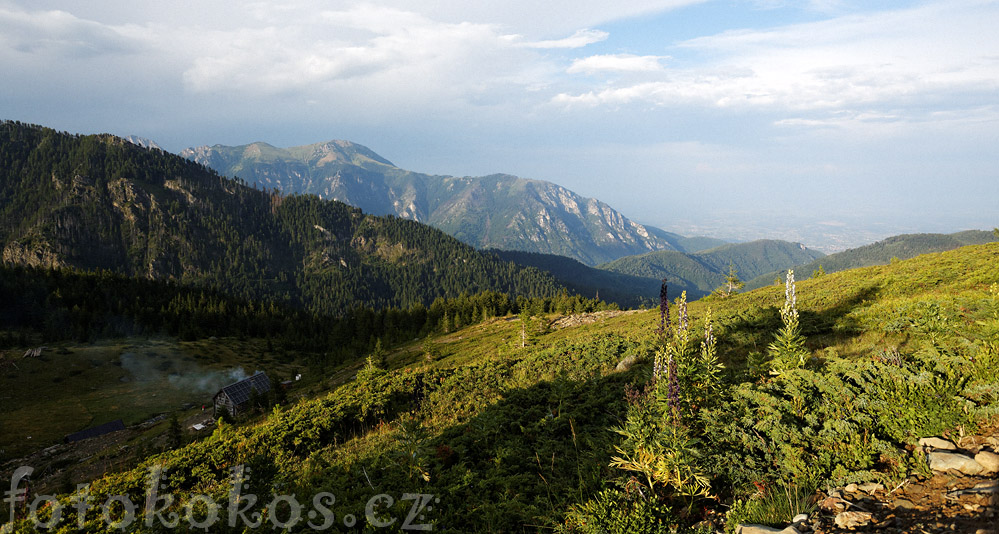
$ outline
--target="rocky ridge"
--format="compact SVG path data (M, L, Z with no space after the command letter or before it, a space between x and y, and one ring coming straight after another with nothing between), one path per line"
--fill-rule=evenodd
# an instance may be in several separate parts
M346 141L328 142L284 149L261 143L232 147L219 145L190 148L181 152L181 156L205 165L224 175L237 176L249 183L290 193L306 193L344 202L376 215L393 215L435 226L473 246L563 255L593 266L624 256L659 250L679 250L684 238L630 220L606 204L594 198L587 198L557 184L502 174L479 177L459 177L422 174L401 169L364 146Z

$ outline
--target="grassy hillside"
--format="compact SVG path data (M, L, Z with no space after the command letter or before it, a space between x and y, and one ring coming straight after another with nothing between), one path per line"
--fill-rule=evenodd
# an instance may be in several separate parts
M888 264L893 258L908 259L921 254L951 250L962 246L989 243L999 240L992 232L969 230L952 234L907 234L896 236L868 245L818 258L810 262L799 264L794 267L799 279L806 279L821 266L824 271L828 273L859 267ZM775 278L781 278L783 273L779 269L759 274L745 277L747 290L773 283Z
M6 463L34 466L45 474L36 479L42 488L67 487L117 469L132 467L150 453L207 431L188 430L194 423L213 423L211 409L201 411L219 388L259 369L281 381L302 374L289 396L313 395L345 379L344 371L369 352L380 359L381 348L437 332L443 333L522 310L582 312L605 308L606 304L563 294L551 299L526 299L490 292L434 301L430 307L378 310L356 308L343 317L318 316L280 303L245 301L214 292L153 280L129 278L107 272L91 273L64 269L48 270L0 266L0 473ZM59 444L66 434L119 419L130 428L111 437L70 445Z
M738 276L744 280L774 271L776 266L787 268L823 256L820 252L810 250L800 244L774 240L760 240L746 243L728 244L689 254L673 251L659 251L622 258L599 266L600 269L655 280L668 279L672 285L680 290L686 290L692 299L709 294L723 283L731 265L738 271ZM655 296L656 285L645 288L645 294Z
M391 349L385 366L360 366L355 379L318 398L275 410L264 422L247 426L220 425L210 438L148 459L171 473L163 488L183 499L199 493L225 503L234 464L252 467L252 492L301 495L308 511L313 494L334 492L335 524L377 525L405 519L419 494L428 495L419 520L445 532L491 531L638 532L693 531L693 524L728 513L728 522L785 521L809 505L803 497L817 488L875 480L893 488L909 473L926 471L921 455L913 445L919 437L973 431L999 414L999 280L994 264L999 245L989 244L922 256L894 264L840 272L797 284L797 312L804 341L801 366L787 363L784 353L767 349L781 327L785 288L769 287L713 302L671 303L668 327L658 334L659 312L611 312L574 320L534 317L528 325L511 316ZM145 470L139 469L95 480L90 492L101 503L110 495L128 495L140 503L147 484ZM88 531L102 531L98 512L87 518ZM710 304L713 328L705 331ZM304 521L291 530L306 530Z

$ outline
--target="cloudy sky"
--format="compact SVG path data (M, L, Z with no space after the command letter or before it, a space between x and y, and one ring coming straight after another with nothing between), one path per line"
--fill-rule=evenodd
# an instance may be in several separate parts
M999 1L975 0L645 0L373 1L295 0L272 2L0 0L0 116L75 132L143 135L171 151L204 144L244 144L258 140L289 147L337 138L362 143L405 169L439 174L480 175L499 172L552 181L607 202L633 219L675 229L683 225L742 224L783 227L790 221L826 222L833 227L876 221L894 228L945 231L999 225L999 31Z

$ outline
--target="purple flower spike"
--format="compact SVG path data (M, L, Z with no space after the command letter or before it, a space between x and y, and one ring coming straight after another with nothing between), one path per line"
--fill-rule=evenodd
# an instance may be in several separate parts
M664 333L670 327L669 307L669 303L667 295L667 279L663 277L660 293L660 320L659 333Z

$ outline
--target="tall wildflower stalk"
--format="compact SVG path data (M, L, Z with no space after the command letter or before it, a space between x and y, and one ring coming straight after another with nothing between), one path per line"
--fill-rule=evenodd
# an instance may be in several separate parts
M659 325L656 331L658 338L658 342L654 359L652 382L654 384L660 380L666 370L666 360L667 353L665 349L665 341L669 333L670 327L669 302L667 294L667 280L663 277L660 292L660 318Z
M677 304L678 312L678 322L677 331L678 337L682 336L684 342L687 341L689 330L689 321L687 309L687 300L686 291L683 291Z
M657 347L650 384L651 393L643 402L630 404L628 416L623 426L614 430L624 438L619 446L615 447L617 455L613 457L610 465L638 476L646 489L638 490L641 495L683 499L691 508L696 499L710 495L710 482L699 465L698 442L688 425L696 422L696 413L690 409L697 404L691 400L699 394L690 387L694 385L692 370L699 366L694 342L691 338L685 291L676 301L676 324L670 322L666 283L663 279L660 295L660 314L656 332ZM709 332L710 345L713 352L713 337Z
M675 328L670 329L663 340L660 352L665 366L666 378L664 397L666 409L664 416L673 426L679 425L681 417L681 375L685 375L690 363L690 344L689 321L685 290L676 301L677 321Z
M793 270L789 270L786 277L785 286L785 301L780 313L782 320L783 326L775 335L774 341L769 345L768 350L770 356L772 373L778 374L790 369L803 367L810 353L805 346L805 338L800 334L799 318L796 306L796 290Z
M659 298L660 302L660 324L657 332L660 336L665 335L670 326L669 305L667 286L667 279L663 277L661 285Z
M705 314L705 338L702 342L702 352L708 353L706 352L714 353L716 341L713 332L713 325L711 321L712 317L712 312L710 308L708 308Z
M710 308L705 311L704 328L704 338L701 342L701 352L697 367L697 377L698 392L706 398L712 397L720 384L721 372L725 367L719 362L716 353L716 347L717 341L714 335L712 319L712 312Z

